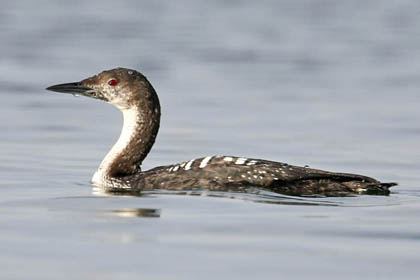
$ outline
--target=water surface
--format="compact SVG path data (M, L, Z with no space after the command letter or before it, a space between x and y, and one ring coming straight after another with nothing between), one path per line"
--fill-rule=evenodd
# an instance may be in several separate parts
M0 14L0 95L0 130L0 270L2 279L215 279L280 279L356 279L418 279L420 246L420 109L420 53L420 3L414 0L394 1L229 1L97 1L60 3L46 0L3 2ZM157 141L144 165L145 169L208 155L223 154L276 160L316 168L365 174L381 180L400 182L390 196L364 196L345 198L311 198L273 197L269 194L147 194L139 197L94 195L89 181L96 168L119 134L122 117L116 108L98 101L47 92L44 88L53 84L76 81L117 65L141 70L154 85L160 97L163 116Z

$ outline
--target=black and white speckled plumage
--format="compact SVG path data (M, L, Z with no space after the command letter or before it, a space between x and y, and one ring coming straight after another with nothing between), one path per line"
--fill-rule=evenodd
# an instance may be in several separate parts
M120 138L105 158L92 179L94 184L112 191L120 190L138 192L144 190L164 189L169 190L205 190L241 192L251 188L259 188L283 194L294 195L315 195L338 196L363 193L374 194L389 194L389 188L396 183L382 183L372 178L355 174L337 173L290 165L283 163L264 160L227 156L211 156L177 164L157 167L147 171L142 171L140 167L153 145L159 128L160 118L160 108L158 96L152 86L142 74L134 70L119 68L106 71L77 83L61 84L47 88L54 91L80 94L108 102L116 106L124 113L124 125Z

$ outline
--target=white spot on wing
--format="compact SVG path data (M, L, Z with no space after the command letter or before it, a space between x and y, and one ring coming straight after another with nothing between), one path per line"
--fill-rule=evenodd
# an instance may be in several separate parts
M205 168L203 167L207 166L208 162L211 160L212 156L207 156L209 157L205 157L201 162L199 166L201 168Z
M186 170L192 169L191 168L191 167L194 161L194 160L195 159L191 160L186 164L185 169Z
M235 163L236 164L244 164L246 162L247 158L238 158Z
M224 161L230 162L234 159L231 157L226 157L225 156Z
M173 171L177 171L179 168L178 164L177 167L176 165L173 169Z
M249 161L247 164L248 166L253 165L254 165L259 161L253 160Z

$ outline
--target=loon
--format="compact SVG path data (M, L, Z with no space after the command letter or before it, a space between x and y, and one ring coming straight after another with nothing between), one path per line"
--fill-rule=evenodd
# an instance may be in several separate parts
M389 189L397 183L382 183L372 178L360 175L344 173L338 173L291 165L284 163L265 160L230 156L209 156L191 160L176 164L157 167L146 171L141 170L142 161L146 158L154 143L159 129L161 112L159 100L156 92L151 84L144 75L135 70L123 68L117 68L102 72L79 82L67 83L50 86L46 90L90 97L110 103L122 111L124 122L120 137L103 160L92 179L93 184L109 191L119 191L140 192L146 190L164 190L183 191L198 190L242 192L257 188L281 194L297 196L343 196L359 194L369 194L386 195L390 193Z

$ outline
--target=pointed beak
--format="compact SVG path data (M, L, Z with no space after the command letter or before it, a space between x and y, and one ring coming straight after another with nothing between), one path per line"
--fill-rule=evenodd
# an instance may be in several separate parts
M91 93L95 91L94 89L84 86L79 82L75 82L77 83L69 83L54 85L47 88L45 89L48 90L62 93L77 94L91 97Z

